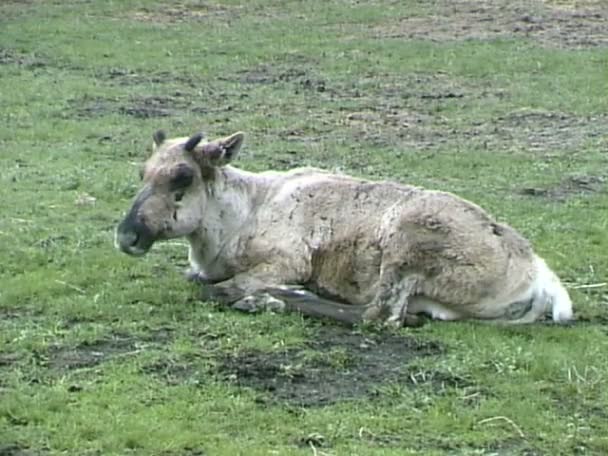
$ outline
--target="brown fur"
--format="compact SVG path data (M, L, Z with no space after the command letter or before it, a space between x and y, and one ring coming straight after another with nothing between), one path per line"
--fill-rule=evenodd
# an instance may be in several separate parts
M244 135L239 133L216 141L199 143L195 137L166 140L163 135L155 135L156 149L146 164L142 189L131 210L117 230L117 245L128 254L144 254L156 240L185 236L190 244L190 260L194 275L209 284L210 297L243 309L263 305L317 314L325 314L338 319L344 312L337 307L339 302L356 306L358 314L365 319L385 319L396 324L408 321L408 313L426 313L438 319L459 319L468 318L520 322L531 322L552 311L556 321L571 319L571 304L567 293L557 278L533 251L528 241L510 227L497 222L478 206L452 194L388 182L373 182L314 169L298 169L287 172L250 173L227 165L238 153ZM317 298L319 312L310 310L315 295L290 299L287 291L281 295L276 289L287 290L298 285L334 301ZM191 167L194 177L190 186L174 190L173 173L177 167ZM354 315L350 312L345 320L352 321Z

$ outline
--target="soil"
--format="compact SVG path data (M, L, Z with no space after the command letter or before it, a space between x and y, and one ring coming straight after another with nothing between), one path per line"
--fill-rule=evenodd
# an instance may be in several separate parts
M204 22L218 20L224 21L228 19L238 17L242 8L237 5L220 5L209 2L198 2L186 1L181 4L171 4L158 8L142 8L131 13L130 18L137 21L156 23L161 25L166 24L178 24L186 22Z
M26 447L23 447L17 444L8 444L0 443L0 456L36 456L46 454L46 452L34 451Z
M441 0L433 3L434 14L423 17L412 16L397 19L392 26L372 29L371 34L377 38L422 39L443 42L459 40L479 40L508 39L525 37L548 47L569 48L586 48L608 45L608 11L600 0L569 2L552 1L510 2L502 0L486 0L482 2L467 0Z
M422 342L413 337L387 333L361 333L336 326L322 326L304 347L278 352L249 351L223 357L219 366L219 372L236 385L253 389L262 393L260 402L280 402L303 407L320 406L342 401L377 395L381 388L391 383L398 382L409 386L427 384L437 387L459 384L461 380L444 374L430 374L416 378L407 368L408 364L417 358L439 354L444 349L434 342Z
M111 85L127 87L130 86L140 86L143 84L163 84L171 82L184 88L200 88L201 82L194 77L186 75L180 72L158 71L154 72L138 71L122 68L114 67L107 70L99 71L95 77L106 80ZM179 98L184 95L176 91L173 95Z
M69 103L72 108L74 114L79 118L88 118L101 116L111 114L120 114L142 119L168 117L176 114L181 110L189 106L190 102L183 98L181 91L165 96L133 97L128 99L108 98L98 98L84 97L70 100Z
M0 65L10 64L17 65L28 68L29 69L40 68L48 65L45 59L34 54L27 54L10 49L0 48Z
M562 151L574 151L582 147L590 140L597 140L608 135L608 114L584 116L563 112L523 109L479 120L463 120L459 125L437 113L457 105L473 105L509 96L507 90L491 86L481 86L440 73L420 73L401 76L397 78L375 73L372 69L366 74L362 74L356 82L327 81L310 69L315 65L311 62L290 62L282 66L259 65L222 78L245 85L274 85L283 89L289 88L295 93L305 92L322 107L310 114L311 122L301 128L285 130L273 130L265 132L270 136L296 142L321 143L342 137L350 142L395 148L405 151L432 150L443 147L484 150L490 153L521 151L542 157ZM268 107L251 105L263 114Z
M173 451L165 451L158 454L161 456L204 456L208 453L200 449L196 448L184 448L179 450Z
M601 192L605 192L606 182L606 178L602 176L569 176L556 185L545 188L529 187L521 190L521 194L536 197L540 197L549 199L555 201L563 202L572 197L588 195Z
M204 373L196 367L196 361L192 359L181 359L168 358L161 359L142 368L142 372L164 381L168 385L172 386L184 384L184 383L196 385L200 383Z
M174 337L174 330L169 327L162 327L148 328L144 327L145 334L135 334L113 333L103 338L89 342L85 342L73 347L61 345L52 346L42 356L47 367L55 371L60 371L93 367L117 357L122 356L134 355L148 347L157 347L166 346Z
M75 347L63 346L54 346L49 349L47 355L46 363L48 367L56 371L61 371L84 368L93 367L114 357L136 351L136 339L130 335L115 334L110 337L90 342L83 343Z

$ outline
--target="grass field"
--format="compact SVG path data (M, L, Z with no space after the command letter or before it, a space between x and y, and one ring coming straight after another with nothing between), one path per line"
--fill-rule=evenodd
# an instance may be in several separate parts
M608 193L608 6L601 0L457 1L322 0L298 1L1 0L0 17L0 456L54 455L543 455L608 454ZM478 203L525 234L570 288L579 322L563 328L544 324L506 329L471 323L429 323L421 328L384 332L372 328L352 330L291 315L243 315L197 300L198 287L183 280L187 249L181 240L157 245L145 259L131 259L113 248L113 231L138 188L138 168L149 152L152 132L161 127L177 137L204 129L212 138L242 129L248 135L238 165L251 171L313 165L366 177L388 179L455 192Z

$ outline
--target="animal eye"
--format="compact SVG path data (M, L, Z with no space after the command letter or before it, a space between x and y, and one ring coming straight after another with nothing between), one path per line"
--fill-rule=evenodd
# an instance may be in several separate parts
M170 181L170 186L172 190L177 190L185 188L191 185L193 180L194 174L192 170L188 167L179 167L175 173L172 177Z
M183 191L179 191L175 193L174 198L175 202L179 202L183 199L185 192Z

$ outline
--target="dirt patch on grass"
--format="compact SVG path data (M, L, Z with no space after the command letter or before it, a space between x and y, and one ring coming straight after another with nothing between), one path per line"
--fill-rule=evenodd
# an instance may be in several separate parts
M290 83L294 86L296 94L301 90L313 90L319 92L326 92L326 81L322 78L312 73L310 69L296 65L291 67L287 66L265 65L266 64L238 71L234 77L220 77L219 80L236 80L242 84L283 84Z
M14 364L18 363L21 358L21 355L17 353L11 352L4 352L0 353L0 369L11 368Z
M484 40L522 38L528 38L550 47L571 48L582 48L608 45L608 6L596 1L565 2L545 1L513 2L501 0L488 0L481 2L470 0L462 0L456 1L443 0L433 3L433 12L422 17L409 17L401 18L387 26L378 27L372 30L373 37L385 39L390 38L423 39L440 42L459 40Z
M133 99L130 105L122 106L118 108L119 113L133 117L142 119L158 117L167 117L172 115L176 109L178 109L182 103L177 97L150 96L136 99Z
M418 74L395 81L362 81L356 89L345 90L342 96L351 95L349 106L341 109L341 124L350 130L349 137L362 141L393 146L398 143L401 149L428 150L445 146L501 152L524 150L529 153L541 154L548 151L573 150L580 148L588 141L608 135L608 115L578 116L567 113L525 109L478 120L463 120L456 122L439 114L442 110L463 109L469 104L493 103L507 95L503 90L491 87L472 87L470 82L454 80L445 75Z
M164 451L158 454L161 456L204 456L207 454L204 450L193 448L186 447L180 450Z
M606 178L602 176L569 176L556 185L544 188L532 187L525 188L520 191L524 195L547 198L551 200L563 202L572 197L586 196L605 191L606 183Z
M46 365L53 370L62 371L92 367L117 356L137 352L137 341L133 336L119 334L115 334L108 337L90 342L85 342L80 344L75 347L57 346L51 347L48 351L46 359Z
M166 4L157 8L151 8L145 7L127 14L131 20L159 24L178 24L188 22L206 22L220 20L224 21L232 19L238 18L243 8L242 6L236 5L220 5L212 2L186 1L179 4Z
M75 116L79 118L91 118L114 114L119 114L142 119L166 117L176 115L180 110L188 108L192 102L181 92L175 92L164 96L134 97L124 100L116 98L86 97L69 100L69 103Z
M571 150L581 147L587 140L608 134L608 120L607 116L579 117L565 113L528 110L522 110L498 117L474 130L475 134L488 138L488 145L510 144L510 147L521 147L532 153L550 150Z
M20 445L18 444L8 444L0 443L0 456L37 456L47 454L47 451L36 451Z
M110 85L121 86L137 86L155 84L159 85L174 84L178 85L182 87L196 88L204 85L204 81L198 81L196 77L181 73L175 73L167 71L159 71L153 72L142 70L136 70L117 67L115 67L96 73L96 78L106 80ZM180 93L179 96L184 95Z
M141 369L142 372L166 383L171 386L187 384L200 384L199 377L203 374L196 366L195 360L187 359L164 358L154 362L145 366Z
M4 48L0 48L0 65L9 65L9 64L21 66L30 69L39 68L47 66L47 60L33 53L24 53L16 50Z
M268 135L289 141L309 143L320 143L343 136L345 141L387 147L399 151L445 148L488 151L489 153L523 151L541 155L548 152L579 149L589 141L608 135L608 115L578 116L568 113L523 109L477 120L440 115L443 111L466 110L468 105L495 104L509 95L505 90L486 83L457 78L441 73L415 73L396 77L372 72L361 76L356 82L329 81L299 62L290 67L284 66L259 65L228 76L223 79L251 85L270 85L295 92L307 92L311 100L315 99L324 108L310 114L310 122L297 128L269 131Z
M48 368L58 371L62 371L96 366L107 361L118 357L135 355L145 349L151 347L155 348L167 346L174 337L174 329L168 326L154 327L143 326L142 333L133 334L113 333L105 337L92 341L87 341L73 347L60 345L50 347L43 357Z
M250 351L228 356L220 360L219 371L225 378L239 386L251 388L266 393L269 400L301 406L321 406L344 400L360 398L378 393L378 388L392 382L412 385L412 381L406 365L419 357L440 354L443 348L434 342L422 342L413 337L388 333L366 334L332 326L327 328L321 327L304 347L291 349L283 352L269 352ZM427 377L428 383L432 383L433 378Z

